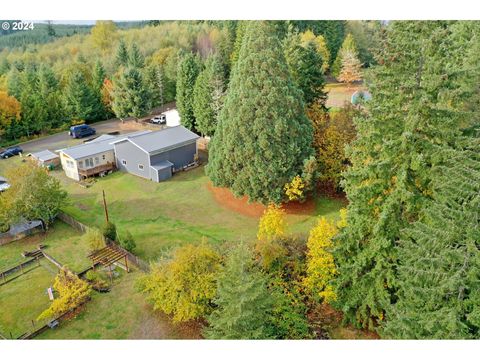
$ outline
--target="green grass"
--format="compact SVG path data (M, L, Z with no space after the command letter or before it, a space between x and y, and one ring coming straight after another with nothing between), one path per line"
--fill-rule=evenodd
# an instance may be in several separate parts
M118 172L101 179L89 188L84 188L60 175L71 197L71 203L65 208L66 212L87 225L101 227L104 221L102 190L105 190L108 206L109 219L115 223L120 234L127 230L131 232L137 244L136 254L147 260L154 260L167 250L178 245L199 242L203 237L216 244L225 241L254 240L259 219L240 214L218 203L208 188L208 179L202 166L193 170L176 174L171 180L159 183L155 183L132 175ZM315 216L308 214L297 214L286 217L291 233L306 233L316 222ZM316 200L316 214L332 218L338 218L338 211L343 205L343 201L320 198Z
M1 246L0 247L0 270L4 270L26 260L21 254L24 251L30 251L36 249L39 244L46 245L45 252L52 256L63 265L67 265L72 271L78 272L89 266L90 262L87 256L89 251L87 244L83 242L81 236L82 234L61 221L56 221L50 228L46 234L41 233Z
M87 303L84 310L73 319L62 322L58 328L44 332L36 339L129 339L152 338L162 339L191 338L197 338L199 334L197 329L173 324L164 316L152 310L151 306L146 303L143 295L135 290L135 282L142 274L138 271L134 271L128 274L123 271L119 270L120 278L116 279L110 292L105 294L93 293L91 301Z
M8 338L11 333L14 338L18 337L24 333L32 331L31 319L35 321L39 314L49 306L50 301L46 293L46 289L53 285L55 275L45 259L40 262L46 266L32 267L28 268L24 274L4 285L0 286L0 332ZM35 326L42 325L44 323L36 323Z

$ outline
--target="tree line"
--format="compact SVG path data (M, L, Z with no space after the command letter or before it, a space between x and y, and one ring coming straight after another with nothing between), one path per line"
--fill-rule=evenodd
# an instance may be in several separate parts
M215 129L214 123L221 107L233 67L237 60L248 21L216 21L152 22L148 24L136 24L135 28L118 27L115 23L108 21L98 21L89 34L71 34L67 38L56 25L46 24L39 31L52 39L45 44L30 44L26 47L20 43L0 52L0 102L3 106L0 116L0 141L13 142L34 135L66 128L78 122L92 122L114 117L144 117L152 108L176 100L187 127L199 117L199 132L212 136ZM272 23L279 38L290 38L291 56L289 67L298 81L314 81L309 84L301 84L311 100L315 81L322 79L316 66L304 64L297 69L294 63L300 61L300 56L309 56L310 63L321 62L324 75L341 52L346 34L354 34L361 51L354 53L367 65L369 50L373 43L365 34L373 25L366 22L359 26L342 21L277 21ZM194 101L197 116L193 113ZM197 75L201 79L196 85ZM298 41L304 46L298 48Z

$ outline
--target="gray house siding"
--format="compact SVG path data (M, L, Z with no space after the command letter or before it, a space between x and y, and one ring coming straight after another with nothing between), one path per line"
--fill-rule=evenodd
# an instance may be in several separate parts
M169 161L175 165L172 167L176 170L180 169L184 166L188 165L194 161L194 156L196 153L196 142L185 145L181 147L157 154L151 156L151 164L153 165L158 163L162 161Z
M150 166L149 155L145 152L129 142L130 141L124 141L119 143L115 144L115 148L117 167L121 171L129 172L133 174L147 179L151 179L150 170ZM143 166L143 170L140 169L139 165ZM123 163L125 160L126 164Z
M170 179L172 176L172 171L170 167L168 167L163 169L159 169L151 168L151 170L152 180L156 182L164 181Z

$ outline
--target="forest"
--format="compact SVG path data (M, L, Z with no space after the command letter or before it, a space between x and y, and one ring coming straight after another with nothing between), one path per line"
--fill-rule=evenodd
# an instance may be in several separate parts
M206 172L214 187L229 188L233 194L266 205L253 246L243 243L220 249L205 242L177 247L168 257L157 263L138 285L154 308L170 315L177 322L205 320L204 337L214 339L305 339L322 337L311 326L319 307L330 306L341 314L343 323L393 339L479 339L480 335L480 123L478 116L480 65L480 22L458 21L195 21L147 22L126 30L109 21L98 21L89 33L71 34L0 51L0 136L3 143L15 142L82 122L90 123L110 118L141 118L157 107L175 100L183 126L210 139ZM305 237L287 232L283 203L304 204L309 198L332 195L346 198L338 222L321 218ZM326 84L340 82L349 85L363 82L372 97L338 108L328 108Z

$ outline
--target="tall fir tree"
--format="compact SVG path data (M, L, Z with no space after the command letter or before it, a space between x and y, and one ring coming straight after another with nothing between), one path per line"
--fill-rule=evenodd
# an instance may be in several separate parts
M143 55L138 47L135 43L132 43L130 50L128 54L128 64L131 66L138 68L143 68L145 64L145 60Z
M213 136L216 128L218 116L222 106L225 89L224 69L218 55L212 55L206 60L205 69L198 75L195 85L193 95L193 108L198 130L201 134L206 135Z
M230 251L224 268L218 278L217 297L212 301L217 307L207 319L209 326L204 332L206 337L210 339L264 339L273 337L271 326L271 313L273 306L273 300L267 289L267 277L254 267L252 252L242 243Z
M99 111L98 104L95 100L95 95L81 70L76 69L70 74L64 93L65 108L67 117L72 120L83 120L87 122L95 121L99 119Z
M303 171L304 163L313 154L312 141L312 127L305 115L301 92L296 87L288 74L288 69L279 39L275 35L275 29L270 23L261 21L248 23L239 58L234 68L223 108L220 114L215 136L210 144L207 172L215 186L229 187L237 195L246 195L253 201L281 203L285 197L283 187Z
M176 101L181 120L181 124L187 128L194 131L196 130L196 121L193 106L193 100L194 98L193 93L196 79L202 69L198 57L191 53L185 54L178 67L176 91Z
M432 200L428 205L423 218L404 231L400 240L398 276L398 301L390 311L386 325L382 330L382 336L405 339L480 339L480 181L480 139L465 139L465 145L457 149L438 148L438 154L446 161L431 170L435 172Z
M126 67L128 65L129 61L129 55L125 42L122 40L120 40L117 50L115 58L115 63L118 67L122 66Z
M322 68L323 61L318 51L313 43L308 43L302 46L301 36L297 33L290 33L284 41L285 52L285 56L290 73L297 86L303 93L304 102L309 106L315 103L325 106L327 95L324 89L325 81Z
M119 118L133 117L138 118L145 115L149 109L151 102L151 95L150 90L144 81L142 74L139 69L130 66L122 71L119 77L114 81L113 98L112 108L116 116Z
M372 69L369 89L373 95L372 101L367 104L367 113L356 120L358 135L349 151L352 165L345 174L344 187L349 201L348 212L348 227L340 234L336 256L339 274L337 281L338 306L342 309L347 320L359 326L373 328L388 316L386 312L397 297L398 279L398 246L401 230L419 219L420 214L432 197L432 166L436 161L437 147L454 145L465 120L463 105L474 95L476 88L464 86L466 58L464 54L473 33L466 32L458 35L450 22L402 22L393 22L389 27L380 58L380 65Z
M340 49L339 50L332 66L332 73L334 77L338 78L342 69L342 63L344 55L348 53L354 55L354 57L358 58L358 54L357 52L355 40L353 36L349 33L345 38Z

